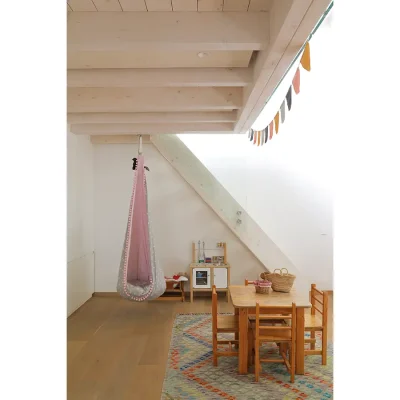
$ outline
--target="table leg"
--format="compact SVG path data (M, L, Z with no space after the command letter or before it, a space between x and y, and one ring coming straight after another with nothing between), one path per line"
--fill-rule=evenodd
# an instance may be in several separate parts
M240 308L239 311L239 374L247 374L248 370L248 343L247 345L248 339L248 312L247 308Z
M237 316L239 316L239 308L236 308L235 306L234 310L234 314ZM235 340L239 340L239 334L237 331L235 334ZM235 347L239 348L239 344Z
M304 308L299 308L299 306L296 310L296 374L300 375L304 375L304 364L305 356L304 351L305 341L304 337L305 333L304 328L305 328L304 323Z

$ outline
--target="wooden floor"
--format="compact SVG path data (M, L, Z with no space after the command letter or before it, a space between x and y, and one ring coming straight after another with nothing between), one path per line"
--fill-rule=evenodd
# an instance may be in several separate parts
M211 301L207 299L199 299L191 302L166 302L156 301L144 303L135 303L116 297L93 297L68 319L67 344L67 382L68 400L160 400L163 383L173 323L176 313L211 313ZM233 312L233 307L221 298L218 312ZM329 338L333 339L332 307L330 307L330 327Z

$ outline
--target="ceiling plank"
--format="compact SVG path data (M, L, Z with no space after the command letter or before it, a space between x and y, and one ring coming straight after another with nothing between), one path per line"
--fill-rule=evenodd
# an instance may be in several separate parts
M209 132L233 132L233 123L160 123L158 124L81 124L71 125L70 131L75 134L92 135L104 135L121 134L144 133L158 134L173 133L186 133Z
M98 11L97 10L92 0L68 0L68 4L73 11L76 12L96 11Z
M197 0L172 0L172 5L173 11L177 12L177 11L181 12L182 11L197 11Z
M249 5L250 0L224 0L224 4L223 9L224 12L231 11L245 11L247 12Z
M117 13L107 12L88 13L72 12L68 22L67 40L69 52L90 51L126 51L131 52L155 50L160 51L192 51L233 50L237 51L246 50L260 50L266 48L269 40L269 22L268 14L264 13L232 12L227 13L221 12L211 13L185 12L175 13L153 12L146 13L126 12ZM149 27L157 27L157 29L149 29Z
M150 112L144 113L69 113L67 116L67 123L72 124L84 124L89 123L93 124L106 123L113 123L117 124L124 123L189 123L211 123L209 122L219 123L228 122L233 123L236 121L237 111L225 111L223 112L164 112L154 113Z
M67 107L69 113L82 112L154 112L187 111L231 110L240 108L242 104L243 88L225 88L220 88L67 88Z
M248 66L253 52L248 50L246 51L211 51L207 52L207 56L200 58L197 51L155 51L153 50L147 51L140 50L133 52L110 51L106 52L69 52L68 56L67 65L67 69L81 69L112 68L116 69L137 68L222 68L227 67L234 68Z
M271 10L273 3L274 0L250 0L250 4L248 10L248 11L253 12L267 12Z
M137 11L135 12L142 11L147 11L147 6L146 8L145 0L119 0L120 3L123 10L124 11L128 12L129 11Z
M126 135L99 135L91 136L90 139L92 144L134 144L139 143L139 134L130 135L124 134ZM142 143L144 144L148 143L152 143L151 140L150 135L142 135Z
M79 69L67 71L67 77L68 87L189 87L204 86L208 87L212 86L217 87L240 87L248 85L252 82L252 71L248 68L179 68L175 69L123 69L119 70L109 69L95 69L89 70Z
M146 2L147 7L148 11L156 11L154 12L161 11L172 11L172 7L171 0L145 0Z
M245 133L252 125L262 110L267 100L286 71L292 61L304 43L322 15L329 5L332 0L282 0L278 2L275 2L269 14L271 19L271 43L268 51L261 51L258 56L254 66L254 79L253 83L245 88L243 101L245 105L240 111L238 121L235 127L235 132L240 133Z
M96 7L98 11L104 12L107 11L120 11L121 13L122 9L121 6L118 0L92 0Z
M223 11L224 0L198 0L198 11Z

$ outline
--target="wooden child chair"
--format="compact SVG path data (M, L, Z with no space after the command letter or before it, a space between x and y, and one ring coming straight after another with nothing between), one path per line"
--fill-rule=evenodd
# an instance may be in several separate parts
M239 330L239 321L237 315L218 315L218 297L215 284L212 288L212 327L213 349L213 365L216 366L218 365L218 356L238 356L238 351L232 349L232 344L236 344L238 346L239 342L238 338ZM218 340L218 333L235 333L235 339L229 340ZM218 351L218 345L222 345L229 345L229 351Z
M306 338L305 342L310 344L310 350L305 350L305 355L322 355L322 365L326 365L327 361L327 344L328 326L327 328L328 320L328 292L323 292L317 289L315 284L312 284L310 294L312 307L311 310L311 314L305 314L305 332L310 332L311 339ZM315 350L315 345L316 341L315 336L315 332L322 332L322 346L321 350ZM315 314L317 310L320 315Z
M284 363L290 374L290 380L293 384L295 375L295 352L296 330L296 306L293 302L291 306L286 307L278 306L260 307L258 302L256 306L255 322L252 326L254 331L249 335L249 341L252 345L251 354L254 354L255 362L255 381L258 382L261 368L261 362L272 363ZM282 358L260 359L260 346L266 342L276 342L279 346L279 352ZM291 321L290 326L283 321L280 325L275 322L277 314L283 319ZM265 325L268 318L274 322L269 325ZM289 349L289 359L287 356L287 349ZM263 319L260 318L262 314Z

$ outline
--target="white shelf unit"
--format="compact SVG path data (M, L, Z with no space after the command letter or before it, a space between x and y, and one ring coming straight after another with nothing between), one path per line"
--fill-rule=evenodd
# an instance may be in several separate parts
M230 265L227 261L227 247L225 242L219 247L223 250L224 258L224 263L220 265L213 263L197 263L195 242L192 246L192 262L190 265L190 301L193 302L195 292L211 292L214 284L218 292L226 292L226 296L228 303L230 300L229 296L230 274Z
M227 300L229 303L230 268L230 264L219 265L200 263L192 263L190 266L190 301L193 302L194 296L194 292L211 292L214 284L218 292L226 292Z

